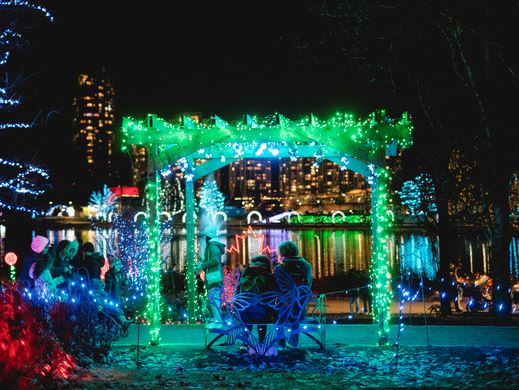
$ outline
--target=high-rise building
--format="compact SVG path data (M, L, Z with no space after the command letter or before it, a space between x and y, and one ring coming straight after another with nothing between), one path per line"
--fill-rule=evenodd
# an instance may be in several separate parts
M220 190L226 197L226 204L240 207L249 210L257 209L269 211L294 210L316 212L328 212L336 210L349 210L355 213L368 213L370 206L370 187L363 176L349 170L342 170L336 163L326 160L316 165L316 158L302 158L292 161L288 158L272 158L268 159L240 159L220 169L213 174ZM138 145L131 148L133 185L142 185L147 171L147 156L146 149ZM179 114L180 121L200 122L200 114ZM179 169L171 166L180 180L183 176ZM195 166L204 163L204 159L196 159ZM196 186L202 185L203 180L198 180Z
M78 75L75 95L73 99L72 112L73 122L74 140L78 153L83 174L86 174L91 186L95 188L103 184L114 184L113 154L114 150L114 90L104 70L98 74L92 74L82 73Z
M132 175L132 183L134 186L138 186L142 185L142 181L145 179L147 170L147 150L145 147L138 145L133 145L130 150L130 154L132 163L132 169L131 167Z
M340 205L355 211L364 211L365 203L369 202L368 186L363 176L348 170L342 171L338 165L326 160L322 162L319 166L315 166L315 159L309 158L301 158L295 161L285 158L280 159L241 159L229 165L229 175L215 175L216 179L220 188L229 188L228 195L231 201L236 205L246 209L281 210L296 209L312 211L329 211L335 209ZM355 197L349 192L356 190Z

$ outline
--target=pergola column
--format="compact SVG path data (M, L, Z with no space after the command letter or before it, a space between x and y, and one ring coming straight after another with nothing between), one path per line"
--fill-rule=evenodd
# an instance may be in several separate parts
M159 198L160 184L160 177L158 171L152 169L149 178L146 192L148 221L147 225L149 257L147 295L148 300L146 310L148 319L151 323L150 336L150 344L155 345L159 345L159 339L162 301L161 292L161 270L160 247L160 202ZM154 150L150 150L149 165L153 167L156 154L156 146Z
M372 295L372 308L375 322L378 326L378 339L379 345L387 345L389 337L389 328L391 296L390 289L391 276L389 273L389 260L387 242L388 236L391 231L391 227L392 223L390 214L388 212L388 193L387 186L389 178L389 173L387 169L376 167L374 169L372 189L372 252L371 273Z
M197 299L197 286L196 279L195 256L195 231L194 208L194 179L191 173L193 163L189 158L188 163L188 169L185 173L185 188L186 194L185 198L186 210L186 267L187 265L186 274L187 297L188 305L188 314L190 322L196 321L198 312Z

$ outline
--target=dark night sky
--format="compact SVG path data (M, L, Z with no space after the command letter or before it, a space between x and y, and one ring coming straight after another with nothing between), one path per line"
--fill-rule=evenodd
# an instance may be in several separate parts
M56 1L50 4L56 15L57 22L46 30L50 36L45 45L45 71L41 76L53 84L56 79L59 89L52 87L41 93L56 93L56 99L66 95L76 72L94 66L105 65L116 88L116 115L140 115L150 112L156 112L167 117L180 111L196 111L205 114L219 114L230 119L236 119L245 112L263 114L279 111L297 117L310 111L325 114L339 108L350 110L365 102L365 98L346 90L333 75L338 72L330 63L330 57L299 49L297 45L319 36L318 23L307 1L299 2L297 6L281 5L286 2L246 2L193 2L183 6L165 7L165 1L129 2L120 7L116 1ZM362 107L369 112L373 107Z
M128 2L116 1L71 1L55 0L43 3L55 14L55 23L42 25L25 35L32 42L29 50L19 52L13 60L13 67L35 75L28 87L37 90L37 110L45 114L46 121L41 131L32 137L37 162L47 165L56 181L55 188L66 185L67 176L74 166L66 162L72 152L70 109L75 81L78 73L103 66L107 69L115 88L116 129L120 126L122 115L141 117L152 112L169 119L181 112L198 112L205 116L216 114L228 120L238 119L245 113L263 115L279 112L296 119L311 112L325 118L338 110L364 115L380 107L391 107L392 100L379 91L373 93L367 90L355 91L346 82L350 76L337 66L333 51L326 49L334 44L323 39L318 13L312 6L315 1L283 2L279 1L243 2L234 1L212 2L193 1L181 6L165 1ZM308 45L322 40L323 45Z

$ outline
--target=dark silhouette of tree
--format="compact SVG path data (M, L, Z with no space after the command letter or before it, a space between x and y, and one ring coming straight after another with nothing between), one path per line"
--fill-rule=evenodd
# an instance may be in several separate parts
M516 42L519 31L519 1L504 1L497 3L460 1L399 1L395 2L351 0L323 1L320 6L311 10L321 19L323 40L315 41L314 47L333 49L335 53L334 59L348 76L349 85L360 86L393 110L407 109L412 113L416 129L414 150L404 153L404 160L419 161L415 168L431 173L438 191L439 231L441 246L441 273L447 276L449 259L453 259L455 246L452 222L447 209L454 180L448 169L452 150L459 150L475 164L470 178L485 207L493 210L493 218L488 221L492 247L491 275L494 281L494 300L498 318L507 317L510 312L508 247L510 240L509 182L514 168L519 165L518 123L513 113L519 96L518 60Z

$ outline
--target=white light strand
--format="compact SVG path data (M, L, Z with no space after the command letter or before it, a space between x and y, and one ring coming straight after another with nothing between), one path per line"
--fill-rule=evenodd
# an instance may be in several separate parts
M27 1L15 0L0 0L0 7L23 7L32 10L40 12L47 18L52 22L54 21L54 16L45 8L39 5L33 4Z
M31 124L23 123L3 123L1 124L0 125L0 130L12 129L16 128L21 129L33 127L32 126Z

